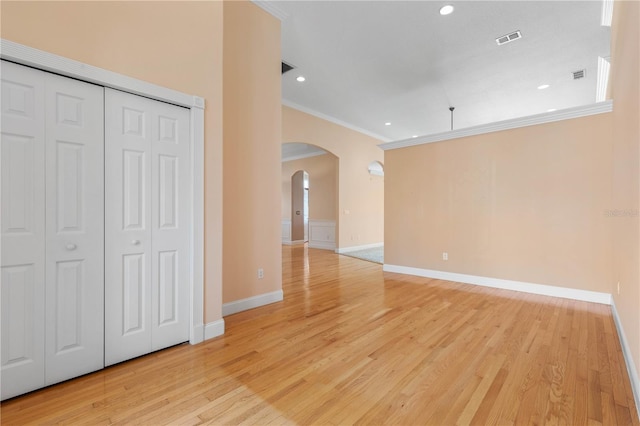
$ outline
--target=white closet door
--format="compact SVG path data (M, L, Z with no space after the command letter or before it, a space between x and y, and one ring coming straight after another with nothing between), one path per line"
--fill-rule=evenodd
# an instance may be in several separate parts
M103 368L104 364L104 172L104 88L91 84L46 73L46 80L46 256L46 384L50 384Z
M189 182L189 113L186 109L106 88L105 99L106 139L105 153L106 165L106 205L109 212L106 216L105 227L105 365L109 365L189 340L189 235L190 227L188 210L190 205Z
M45 308L45 216L44 73L3 61L1 65L1 213L0 219L1 237L1 359L2 400L44 386L45 350L44 312Z
M151 194L152 216L152 349L156 350L168 347L189 340L189 313L190 251L189 247L190 223L190 208L191 204L189 158L190 115L188 109L156 101L148 101L153 105L152 146L152 190Z

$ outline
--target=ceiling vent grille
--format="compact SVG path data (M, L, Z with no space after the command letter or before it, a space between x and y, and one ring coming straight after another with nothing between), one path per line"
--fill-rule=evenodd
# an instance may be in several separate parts
M584 70L580 70L572 72L573 78L575 80L580 79L585 77L586 70L582 69Z
M519 30L514 32L504 35L500 37L496 38L496 42L498 45L502 45L519 39L522 38L521 32Z
M289 71L295 68L295 67L284 62L281 62L281 74L284 74Z

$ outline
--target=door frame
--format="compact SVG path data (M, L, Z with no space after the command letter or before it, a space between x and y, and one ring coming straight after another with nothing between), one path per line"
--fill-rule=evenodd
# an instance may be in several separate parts
M190 264L190 344L201 343L205 337L204 314L204 161L204 114L205 102L203 98L159 86L140 80L23 45L0 38L0 58L9 61L106 87L112 88L185 107L190 110L190 155L191 177L190 187L191 195L191 219L190 242L191 255ZM215 333L207 332L209 338L224 334L224 321L215 327ZM217 301L221 310L221 299Z

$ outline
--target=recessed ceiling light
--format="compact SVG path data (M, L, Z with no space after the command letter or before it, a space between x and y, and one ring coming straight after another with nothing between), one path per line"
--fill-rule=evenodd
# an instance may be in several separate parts
M444 16L444 15L448 15L452 13L454 11L454 7L451 5L445 5L440 9L439 13Z
M385 126L390 126L391 124L391 122L385 122Z
M538 85L537 89L540 90L546 89L551 86L548 84L544 84L539 86Z
M295 79L299 82L304 82L306 80L304 76L299 76Z
M552 109L548 109L547 112L553 112L557 110L558 109L553 108Z
M413 135L412 138L416 138L419 136L417 135Z

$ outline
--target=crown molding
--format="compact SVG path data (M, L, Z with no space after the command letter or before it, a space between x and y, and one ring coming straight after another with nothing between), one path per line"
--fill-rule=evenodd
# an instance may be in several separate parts
M613 110L613 101L609 100L584 106L575 107L561 110L507 120L476 126L436 134L384 143L379 145L383 150L390 150L449 140L501 131L566 120L610 112Z
M390 142L390 139L353 125L343 121L336 118L303 106L287 100L282 98L282 105L308 114L316 117L333 123L338 125L355 131L366 135L384 142Z
M598 57L598 70L597 74L596 97L596 102L601 102L606 100L610 71L610 57Z
M267 0L250 0L255 4L279 20L282 21L288 18L288 14L276 6L271 2Z
M606 26L611 27L612 25L613 12L614 4L614 0L603 0L602 8L601 21L601 26Z

